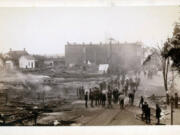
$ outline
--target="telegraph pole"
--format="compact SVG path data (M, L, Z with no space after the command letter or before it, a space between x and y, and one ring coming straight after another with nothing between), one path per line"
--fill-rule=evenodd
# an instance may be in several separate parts
M83 43L83 53L82 58L83 56L82 60L83 58L82 69L82 86L84 89L84 73L86 66L87 57L85 56L87 55L86 52L86 47Z
M174 93L174 72L172 67L172 83L171 96L171 125L173 125L173 117L174 109L173 111L174 101L173 95Z
M171 101L171 125L173 125L173 98Z
M113 67L112 56L112 42L114 39L113 38L109 38L110 51L109 64L110 64L109 67L111 66L112 67L112 71L113 71Z

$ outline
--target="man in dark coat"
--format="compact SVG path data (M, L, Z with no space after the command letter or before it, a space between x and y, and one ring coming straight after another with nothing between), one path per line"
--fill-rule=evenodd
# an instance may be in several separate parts
M145 115L147 110L148 104L147 106L147 102L144 102L142 106L142 113L141 117L143 121L145 117L146 119L146 115Z
M122 93L119 97L119 99L120 109L124 109L124 99L125 97Z
M135 93L136 92L134 88L133 90L132 97L132 101L131 105L135 104L134 103Z
M88 108L88 92L86 92L85 97L85 107Z
M175 108L178 108L178 95L179 94L175 93L175 101L174 99L175 103Z
M93 107L93 103L94 97L93 92L90 88L89 98L91 102L91 107Z
M95 89L94 94L95 102L95 106L99 105L98 104L98 92L96 88Z
M142 108L143 102L144 104L144 99L142 95L139 103L139 108Z
M116 90L114 88L112 93L113 97L113 101L115 104L116 100Z
M151 122L151 110L149 106L148 105L147 110L146 114L147 112L146 123L150 124Z
M108 100L108 108L112 108L112 93L110 89L107 94Z
M99 91L99 104L102 105L102 98L103 94L102 91Z
M148 119L150 118L148 118L149 114L149 108L148 104L146 104L145 109L145 119L147 124L149 121Z
M161 110L158 104L156 104L156 114L157 122L158 126L160 123L161 111Z
M106 94L104 92L102 95L102 106L105 107L106 98Z

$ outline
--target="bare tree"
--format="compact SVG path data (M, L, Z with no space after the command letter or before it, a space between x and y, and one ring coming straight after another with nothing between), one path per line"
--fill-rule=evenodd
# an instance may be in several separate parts
M161 55L160 55L162 67L162 71L164 83L164 87L166 92L168 91L168 76L170 63L170 59L168 58L163 57L162 55L164 52L164 46L167 44L165 43L163 47L158 46L159 50Z
M149 55L148 56L143 63L144 66L147 62L151 61L152 58L151 58L155 53L158 57L159 56L161 62L162 72L163 77L164 89L167 94L166 93L167 98L166 100L168 105L169 103L169 97L168 93L169 87L168 88L170 80L168 79L168 75L170 72L169 73L170 69L170 58L163 57L163 54L165 50L165 46L167 46L165 42L164 44L158 45L157 44L157 48L152 48L151 50L151 54Z

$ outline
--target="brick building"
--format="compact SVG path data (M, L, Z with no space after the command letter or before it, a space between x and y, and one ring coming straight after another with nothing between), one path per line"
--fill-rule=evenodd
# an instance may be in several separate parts
M103 43L98 44L94 44L90 43L91 44L78 44L72 43L74 44L67 43L69 44L65 45L65 61L67 66L70 65L78 65L80 66L89 62L93 63L97 65L102 64L108 64L110 65L110 69L117 70L127 70L135 69L139 68L141 64L142 52L142 47L141 43L111 43L111 42L108 44L101 44Z

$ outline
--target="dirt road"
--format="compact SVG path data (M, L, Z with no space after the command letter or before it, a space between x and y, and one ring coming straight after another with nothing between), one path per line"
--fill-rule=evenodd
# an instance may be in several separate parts
M72 121L73 119L74 123L72 125L91 126L102 126L121 125L146 125L146 123L140 119L141 111L141 109L136 106L126 106L125 109L122 110L120 109L118 104L113 104L113 108L111 109L100 107L102 106L92 108L90 107L86 109L84 106L83 102L82 102L77 105L74 105L80 107L71 111L62 113L54 113L47 115L43 118L43 117L38 121L41 123L45 123L49 121L49 120L52 121L58 120L59 121L63 120L64 121ZM155 118L153 117L152 117L152 123L154 126L155 122Z
M114 105L113 109L104 109L104 107L98 115L97 114L93 114L89 117L91 117L91 119L82 124L84 125L93 126L99 126L116 125L144 125L144 122L141 121L136 119L136 113L135 113L131 111L134 107L127 107L123 110L120 109L118 105Z

